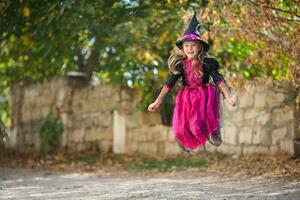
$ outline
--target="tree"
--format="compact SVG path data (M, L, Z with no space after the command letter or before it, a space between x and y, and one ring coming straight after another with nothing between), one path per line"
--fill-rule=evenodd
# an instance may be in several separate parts
M270 0L266 1L260 0L255 1L251 0L244 1L236 0L229 0L225 1L218 1L217 5L209 4L202 16L205 21L209 22L210 36L215 45L219 50L216 51L216 55L221 58L222 62L231 73L236 75L241 74L244 78L265 77L272 77L277 80L286 79L293 83L299 94L300 88L300 37L299 33L300 29L300 20L299 1L280 1Z
M166 79L168 73L167 59L177 38L181 35L193 11L198 11L204 37L212 46L212 53L222 64L223 73L244 78L263 77L273 77L277 79L289 79L299 89L299 28L299 1L272 1L235 0L217 1L197 0L165 1L135 0L90 1L60 0L48 1L44 0L14 1L5 0L0 3L1 26L0 35L0 90L6 92L11 84L25 84L41 82L50 80L57 75L64 75L73 70L84 72L89 79L97 80L101 82L112 81L140 89L144 97L144 106L152 101L154 92Z

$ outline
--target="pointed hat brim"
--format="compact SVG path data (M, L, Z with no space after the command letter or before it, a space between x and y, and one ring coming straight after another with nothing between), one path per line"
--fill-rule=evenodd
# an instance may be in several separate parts
M183 38L177 41L176 42L176 46L181 49L182 49L182 46L183 42L188 41L197 41L201 43L202 43L203 47L203 50L206 52L208 52L210 48L209 44L201 39L193 37L183 37Z

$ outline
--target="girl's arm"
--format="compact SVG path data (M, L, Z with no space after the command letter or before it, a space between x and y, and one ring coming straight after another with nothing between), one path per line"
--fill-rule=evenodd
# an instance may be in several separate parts
M230 105L234 106L236 105L235 98L232 97L230 90L223 76L219 73L218 68L219 70L219 63L213 58L209 58L207 63L208 65L206 70L208 71L214 82L218 87L227 101Z
M152 112L156 111L159 106L160 106L165 96L170 90L172 88L170 88L166 85L164 85L160 93L156 99L154 103L153 103L148 106L148 110Z
M221 81L217 84L218 86L218 87L224 96L228 103L232 105L233 106L237 105L236 104L235 99L232 97L231 92L225 81Z
M156 111L156 110L161 104L165 96L173 87L180 76L181 74L177 73L179 74L171 74L168 80L164 85L160 93L154 102L148 106L148 110L152 112Z

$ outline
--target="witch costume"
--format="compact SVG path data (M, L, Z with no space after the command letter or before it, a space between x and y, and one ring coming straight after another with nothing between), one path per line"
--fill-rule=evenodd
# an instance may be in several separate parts
M174 66L178 73L174 74L175 73L170 74L169 78L163 86L171 90L178 79L181 78L183 87L179 91L176 97L172 122L174 136L180 147L189 151L197 149L200 146L204 145L211 135L220 134L221 123L220 122L220 93L216 86L217 85L225 81L221 74L218 72L219 66L218 62L213 58L205 57L202 64L200 61L195 67L203 71L202 76L199 76L192 67L192 59L186 59ZM182 38L175 43L181 49L183 41L197 41L202 43L204 52L209 51L209 45L204 41L202 39L198 31L199 23L196 17L196 12ZM209 83L209 77L211 77L215 85Z

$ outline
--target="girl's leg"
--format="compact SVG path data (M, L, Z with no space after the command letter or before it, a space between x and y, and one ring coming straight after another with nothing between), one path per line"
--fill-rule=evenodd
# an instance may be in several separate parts
M212 145L216 146L220 146L222 143L222 138L221 133L219 128L215 133L211 134L208 138L208 140Z

